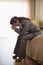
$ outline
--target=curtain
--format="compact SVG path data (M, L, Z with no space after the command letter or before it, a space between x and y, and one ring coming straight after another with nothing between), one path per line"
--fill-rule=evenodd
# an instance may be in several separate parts
M30 17L32 20L35 19L35 5L36 1L34 0L30 0Z

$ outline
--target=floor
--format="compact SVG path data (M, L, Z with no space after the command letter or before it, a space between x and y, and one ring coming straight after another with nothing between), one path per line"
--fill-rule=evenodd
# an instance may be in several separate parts
M13 65L26 65L26 63L24 62L15 62L14 60Z

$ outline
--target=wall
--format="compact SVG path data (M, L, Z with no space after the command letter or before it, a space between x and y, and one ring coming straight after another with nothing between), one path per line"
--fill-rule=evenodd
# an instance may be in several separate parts
M43 21L43 0L36 0L36 8L35 15L35 19L37 19Z

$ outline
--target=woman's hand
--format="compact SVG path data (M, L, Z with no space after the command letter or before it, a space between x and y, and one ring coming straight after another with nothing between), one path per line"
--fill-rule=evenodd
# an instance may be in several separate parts
M16 28L17 27L12 25L12 27L11 28L15 30Z

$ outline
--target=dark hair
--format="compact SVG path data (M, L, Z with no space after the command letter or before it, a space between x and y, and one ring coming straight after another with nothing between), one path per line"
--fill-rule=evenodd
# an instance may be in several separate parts
M16 22L18 19L19 18L15 16L11 18L10 23L12 26L15 22L16 24Z
M32 21L28 18L24 17L17 17L15 16L11 18L10 23L12 25L17 22L18 19L20 23L24 20L27 20Z
M20 17L18 18L19 22L23 22L21 21L26 20L32 21L28 18L24 17Z

